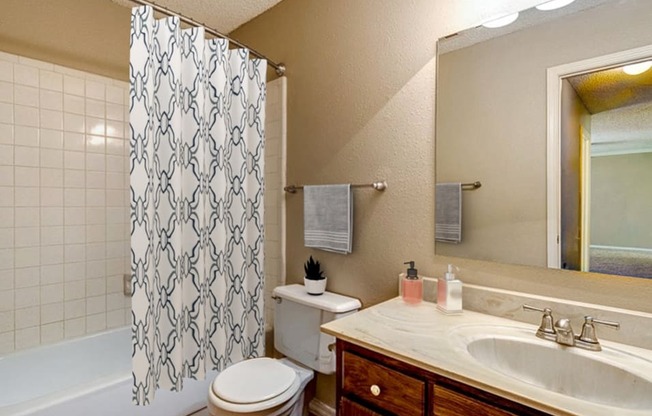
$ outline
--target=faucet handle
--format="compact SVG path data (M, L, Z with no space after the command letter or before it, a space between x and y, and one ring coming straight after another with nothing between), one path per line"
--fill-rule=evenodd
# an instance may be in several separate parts
M620 323L618 322L605 320L601 320L593 318L590 316L585 316L585 322L590 320L591 321L596 324L599 324L609 326L617 330L621 329L620 328Z
M542 312L543 314L541 322L536 334L537 337L545 339L550 339L554 340L556 332L554 328L553 322L552 311L550 308L540 308L524 304L523 306L523 310L528 311L533 311Z
M547 308L540 308L525 304L522 305L523 309L523 310L530 311L546 312L550 313L551 311L551 309L546 307Z
M585 343L592 344L597 351L601 350L597 337L594 324L599 324L609 326L615 329L620 329L620 323L612 321L603 320L599 320L594 318L590 316L584 316L585 321L583 325L581 333L577 339Z

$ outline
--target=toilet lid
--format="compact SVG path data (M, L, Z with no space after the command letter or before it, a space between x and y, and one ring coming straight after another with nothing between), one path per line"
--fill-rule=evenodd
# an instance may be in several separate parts
M257 358L240 362L229 367L220 373L212 384L212 391L220 398L231 403L248 404L269 400L280 395L290 388L297 377L296 371L272 358Z

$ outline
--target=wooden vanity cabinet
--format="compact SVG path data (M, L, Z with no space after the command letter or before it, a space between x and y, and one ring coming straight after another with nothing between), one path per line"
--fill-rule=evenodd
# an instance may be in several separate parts
M338 339L337 346L337 416L458 416L462 415L481 416L538 416L547 414L539 411L419 368L403 362Z
M339 401L337 412L338 415L357 416L382 416L381 414L369 409L366 407L346 398L347 397L342 397Z
M451 389L438 385L433 384L431 393L432 407L430 414L438 416L453 416L462 415L485 416L504 416L511 415L515 416L529 414L543 414L529 409L526 411L514 409L508 410L502 407L498 407L491 403L495 403L498 401L504 402L506 400L501 398L480 400L474 397L475 395L472 390L466 392ZM501 404L507 408L512 407L517 404L511 402ZM468 389L470 387L464 386Z

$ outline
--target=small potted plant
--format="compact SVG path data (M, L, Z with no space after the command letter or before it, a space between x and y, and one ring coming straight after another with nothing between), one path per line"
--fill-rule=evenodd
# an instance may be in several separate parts
M304 285L308 294L313 295L320 295L324 293L327 281L327 277L323 275L323 270L321 270L321 266L319 261L315 261L311 255L309 259L304 265L305 276L304 277Z

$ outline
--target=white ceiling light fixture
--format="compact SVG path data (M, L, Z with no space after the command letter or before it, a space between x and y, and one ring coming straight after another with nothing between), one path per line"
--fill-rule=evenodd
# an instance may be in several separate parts
M518 19L519 14L517 11L516 13L511 14L486 22L481 25L487 28L497 28L509 25Z
M536 9L543 11L548 11L553 10L564 7L574 2L576 0L553 0L546 2L536 6Z
M634 63L636 64L627 65L623 67L623 72L624 72L629 75L637 75L645 72L652 68L652 61L643 61L645 62Z

